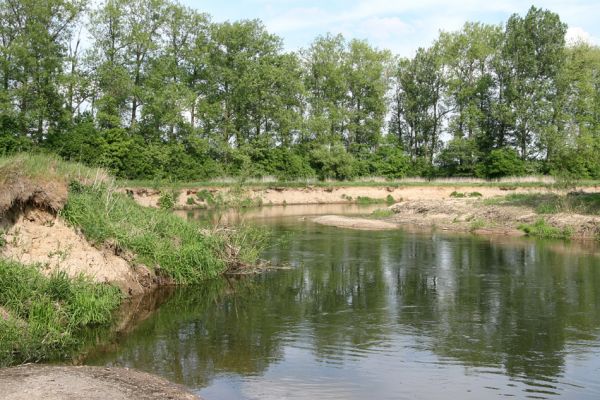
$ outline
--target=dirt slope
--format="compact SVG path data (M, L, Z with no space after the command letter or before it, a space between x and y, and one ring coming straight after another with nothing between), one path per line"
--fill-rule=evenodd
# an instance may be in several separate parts
M24 264L39 264L43 265L42 273L49 274L58 270L66 272L70 277L76 277L83 274L100 283L114 283L125 293L131 295L140 294L154 287L157 281L156 276L147 268L142 265L135 265L133 257L126 254L115 254L115 250L108 247L98 248L93 246L80 234L55 215L47 211L29 208L17 216L5 231L4 238L5 245L0 248L0 257L16 260Z

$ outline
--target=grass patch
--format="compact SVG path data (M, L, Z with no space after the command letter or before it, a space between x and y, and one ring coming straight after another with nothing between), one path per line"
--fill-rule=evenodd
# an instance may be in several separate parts
M471 232L484 228L486 225L486 221L478 218L472 221L471 220L470 226L469 228Z
M573 232L571 228L567 227L560 229L549 225L545 219L541 218L532 224L523 224L519 225L518 229L522 230L529 236L544 238L569 239L572 237Z
M386 218L391 216L395 214L392 210L388 209L377 209L372 212L371 215L372 218Z
M44 154L38 154L22 153L9 156L0 156L0 187L4 187L9 180L27 178L35 181L56 182L63 182L66 184L74 180L90 183L97 182L105 182L111 179L108 173L104 170L100 168L91 168L79 163L69 162L65 161L54 155Z
M465 197L473 198L477 198L482 197L482 193L475 191L467 193L468 192L463 192L453 191L450 195L451 198L467 198Z
M592 193L573 192L563 195L550 193L544 194L517 194L519 193L510 194L504 197L498 197L484 200L484 204L489 205L507 205L528 207L532 208L539 214L574 213L588 215L600 215L600 193Z
M65 358L71 350L79 344L78 335L84 328L108 323L112 320L112 311L116 309L123 298L118 288L103 284L94 284L84 278L70 279L63 273L56 273L49 277L42 276L37 266L25 266L18 263L0 259L0 306L5 312L0 317L0 367L27 362L36 362L48 359Z
M173 279L176 283L183 284L196 283L219 274L226 269L225 262L219 258L219 250L223 248L223 243L217 238L205 235L201 231L200 226L184 220L168 211L142 207L128 197L99 185L86 187L78 191L71 191L66 205L61 214L66 221L81 230L88 240L99 244L110 242L135 254L138 261Z
M376 204L385 203L387 199L377 199L365 196L358 196L356 199L356 203L362 205Z

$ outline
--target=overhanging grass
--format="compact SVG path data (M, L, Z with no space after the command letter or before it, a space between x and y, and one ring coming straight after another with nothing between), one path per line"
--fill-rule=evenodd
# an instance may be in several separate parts
M14 262L0 259L0 307L9 313L5 317L0 316L0 367L25 362L35 362L47 359L61 358L67 355L79 342L77 338L79 332L87 327L111 322L112 312L120 304L122 297L120 290L113 286L92 283L84 278L70 279L63 273L56 273L49 277L44 277L36 266L27 266Z
M0 156L0 188L3 187L8 179L17 179L28 178L35 181L54 182L64 182L65 184L73 180L89 182L100 181L105 181L109 179L108 174L103 169L97 168L91 168L79 163L67 162L54 155L44 154L21 153L9 156Z
M117 193L102 186L88 187L72 187L66 206L60 214L66 221L81 230L88 240L100 244L110 242L122 249L128 250L135 254L138 261L152 268L158 269L179 284L191 284L216 276L225 270L226 264L219 256L222 244L217 238L202 234L199 226L194 223L186 221L170 212L142 207L125 195Z

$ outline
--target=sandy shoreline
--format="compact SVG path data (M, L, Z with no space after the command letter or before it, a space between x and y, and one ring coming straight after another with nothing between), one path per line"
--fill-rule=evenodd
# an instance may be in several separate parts
M115 400L154 400L163 399L186 400L197 400L201 398L187 391L183 386L177 385L157 376L127 368L115 368L80 366L56 366L29 364L0 370L0 388L2 388L2 398L6 400L77 400L81 399L98 400L110 399Z
M326 216L321 216L311 219L315 222L322 225L332 226L340 228L344 228L360 230L369 230L373 231L386 230L392 230L400 228L400 225L386 221L355 217L350 217L335 215L324 215Z
M228 187L210 187L177 189L177 200L175 205L176 209L194 209L212 206L199 198L204 193L208 193L226 203L233 204L245 201L249 206L266 205L350 204L356 203L359 198L366 198L382 201L398 202L410 200L434 200L449 199L452 192L459 192L467 194L478 193L483 198L489 198L497 196L505 196L512 193L550 193L563 194L567 191L550 189L546 187L491 187L462 185L464 186L413 186L397 187L381 185L383 186L336 186L329 187L311 186L294 188L282 187L248 187L240 190ZM158 202L161 196L161 191L157 189L143 188L125 188L121 190L130 194L139 204L149 207L158 207ZM600 187L586 187L585 192L600 192Z

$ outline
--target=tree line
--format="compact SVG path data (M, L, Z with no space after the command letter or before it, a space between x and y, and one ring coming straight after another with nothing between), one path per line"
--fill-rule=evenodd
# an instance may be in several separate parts
M363 176L403 177L408 176L473 176L490 178L534 173L561 174L584 178L600 178L600 48L583 43L565 44L566 26L554 12L532 7L525 16L512 15L504 25L467 23L457 32L441 32L431 47L418 49L413 58L402 58L363 41L330 34L317 37L308 47L296 52L285 52L282 39L268 31L259 20L214 23L208 15L169 0L107 0L98 5L86 0L0 0L0 141L0 154L22 151L50 151L69 159L108 168L122 178L196 180L224 176L275 176L285 180L310 177L348 179Z

